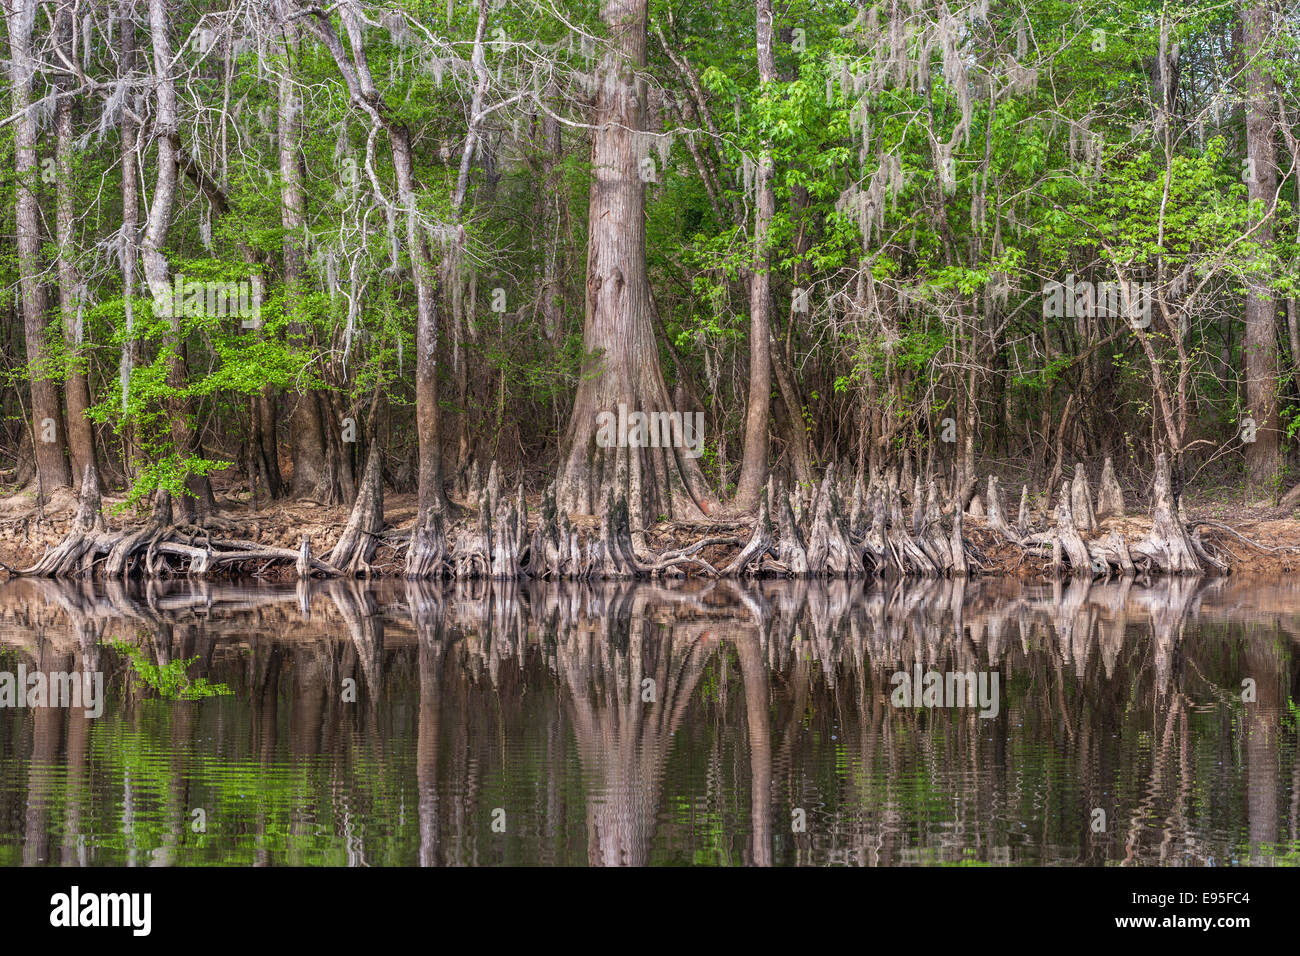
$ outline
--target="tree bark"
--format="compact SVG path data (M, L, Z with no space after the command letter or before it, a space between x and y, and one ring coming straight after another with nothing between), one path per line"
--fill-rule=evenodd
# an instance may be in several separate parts
M770 399L771 389L771 317L769 231L775 212L772 159L770 150L765 142L755 173L755 198L754 255L750 276L749 389L741 470L733 505L737 510L750 511L757 507L767 477ZM765 88L777 79L772 47L773 35L773 10L771 0L756 0L757 59L760 83Z
M74 481L79 485L88 468L95 466L94 434L87 412L92 404L84 352L84 328L85 288L75 259L76 247L73 232L77 201L73 152L75 98L65 94L56 105L56 235L58 254L59 296L68 365L64 386L71 471ZM64 55L71 59L78 55L72 47L73 9L69 4L62 4L57 15L55 33ZM65 92L66 81L60 81L60 92Z
M17 118L13 124L16 182L16 250L24 334L30 378L32 429L40 496L46 497L59 488L71 486L71 476L64 450L64 426L46 338L48 297L40 273L41 238L39 201L35 187L39 176L37 157L37 120L31 109L35 65L32 42L37 0L4 0L11 56L9 65L12 109Z
M1276 479L1281 467L1277 387L1278 365L1275 304L1267 287L1268 275L1264 272L1251 272L1246 278L1245 331L1243 343L1247 410L1256 422L1254 440L1246 445L1247 478L1254 485L1276 494ZM1278 176L1272 107L1274 82L1269 71L1273 19L1269 4L1255 0L1241 9L1245 35L1243 92L1246 102L1247 195L1250 203L1263 202L1263 220L1253 234L1262 257L1269 255L1274 239L1272 221Z
M813 476L807 431L804 421L801 404L783 358L769 346L772 367L785 413L784 417L791 481L799 486L812 484Z
M1110 517L1124 517L1125 509L1122 490L1116 478L1112 458L1107 456L1104 463L1102 474L1099 484L1095 513L1097 518Z
M662 516L699 517L713 508L699 465L680 447L599 447L597 415L601 413L619 414L619 406L646 414L671 411L670 399L661 371L652 320L645 247L644 184L640 178L639 149L643 144L644 84L636 72L645 66L647 0L602 0L601 16L610 36L599 69L593 116L592 180L589 195L589 230L584 337L585 362L562 448L557 494L560 510L592 514L613 488L630 503L633 531Z
M138 348L135 338L134 298L136 291L136 264L138 256L139 200L138 158L139 134L135 120L124 110L120 123L120 146L122 225L119 261L122 275L125 327L119 362L119 374L122 410L125 415L129 407L130 381L135 365ZM121 0L118 9L120 75L127 83L127 89L131 90L137 59L135 0ZM123 434L123 461L129 484L139 470L139 448L133 429L126 428Z
M163 250L169 232L176 195L179 166L179 140L177 100L172 70L173 52L169 35L169 20L165 0L149 0L150 37L152 46L156 111L154 125L157 144L157 180L142 245L143 270L155 302L170 300L169 266ZM176 454L188 458L195 453L195 443L191 425L192 403L183 393L189 381L179 308L171 308L164 345L171 351L167 381L175 396L168 403L171 425L171 440ZM202 517L210 508L213 500L210 482L205 476L191 475L186 482L190 494L175 503L183 520L194 520Z
M562 157L562 125L547 111L541 118L541 143L544 186L541 201L545 208L539 219L549 227L544 233L543 274L540 288L541 304L544 331L550 341L558 344L562 335L565 312L565 284L563 280L565 251L563 236L565 206L561 193L562 181L556 174L557 165ZM553 82L546 87L545 96L548 107L554 110L559 104L559 90Z
M296 308L302 288L306 205L299 159L299 128L301 107L287 64L277 83L277 131L281 221L284 232L282 246L285 291L291 310ZM328 473L321 401L313 389L297 396L290 416L293 463L292 490L294 497L310 497L328 504L333 502L336 484ZM310 328L298 315L289 327L290 340L306 345L312 337ZM283 47L286 57L297 36L296 24L283 25L284 37Z

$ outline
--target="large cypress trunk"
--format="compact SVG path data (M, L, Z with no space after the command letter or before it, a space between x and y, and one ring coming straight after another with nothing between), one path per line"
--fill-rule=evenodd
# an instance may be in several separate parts
M653 327L645 251L644 186L639 162L645 147L642 129L645 89L635 73L646 63L646 0L604 0L601 15L611 37L598 69L593 118L592 178L589 196L589 229L584 342L585 363L563 446L557 496L561 510L593 514L613 491L617 497L627 496L634 530L660 516L695 517L710 509L699 464L679 447L602 447L598 442L598 413L618 414L620 404L633 413L674 412L662 374Z

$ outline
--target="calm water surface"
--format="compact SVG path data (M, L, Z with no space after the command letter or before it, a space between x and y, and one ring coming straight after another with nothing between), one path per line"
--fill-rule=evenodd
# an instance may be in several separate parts
M10 865L322 864L333 865L661 864L854 865L1280 865L1300 863L1300 785L1296 702L1300 694L1300 581L1238 578L1223 581L1036 585L1000 580L914 584L772 582L663 585L447 585L316 583L285 587L174 582L132 586L16 581L0 584L0 673L102 672L106 702L98 719L72 708L0 708L0 862ZM998 675L998 715L982 719L976 707L895 707L893 674L915 670Z

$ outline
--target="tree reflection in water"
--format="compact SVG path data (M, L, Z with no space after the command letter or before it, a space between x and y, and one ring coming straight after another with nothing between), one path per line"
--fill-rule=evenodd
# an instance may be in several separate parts
M110 702L99 721L57 708L0 710L0 853L6 863L492 864L810 863L1294 863L1300 855L1300 762L1296 762L1297 586L1286 581L1169 579L1144 587L1127 580L1031 586L1011 580L869 583L792 581L632 584L302 582L288 588L185 581L123 585L17 580L0 586L0 671L104 669ZM999 673L1001 700L996 718L982 719L975 708L895 708L890 675L914 670ZM235 696L198 702L154 701L124 678L126 663L106 642L129 640L159 664L197 656L191 672L231 685ZM192 827L194 808L205 809L206 833ZM807 815L806 833L791 828L793 811ZM1244 679L1254 681L1255 701L1242 702Z

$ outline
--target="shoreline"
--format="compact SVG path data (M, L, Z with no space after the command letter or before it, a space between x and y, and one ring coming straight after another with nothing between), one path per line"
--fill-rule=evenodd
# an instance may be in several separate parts
M1277 507L1233 505L1211 497L1184 506L1184 517L1225 562L1225 574L1278 574L1300 570L1300 519ZM223 497L211 533L271 549L298 552L305 535L312 556L327 555L345 532L352 509L347 505L325 506L309 500L284 500L257 509L233 497ZM35 565L67 538L77 518L77 500L70 495L46 504L43 515L34 508L18 509L19 496L0 500L0 569L10 578ZM660 522L644 530L644 548L657 555L688 551L716 570L733 563L754 534L758 516L715 520ZM972 559L968 577L1005 577L1048 582L1063 576L1048 552L1034 553L1007 540L985 514L962 513L960 535ZM415 520L415 494L388 494L381 512L382 529L364 577L399 579L404 576L404 550ZM1154 519L1146 514L1096 519L1096 530L1078 532L1083 544L1100 548L1114 533L1134 542L1151 533ZM207 571L203 576L219 579L294 580L298 575L294 565L280 560L252 570L236 563ZM139 515L115 513L121 499L105 498L102 506L103 531L125 533L145 526ZM535 536L545 502L543 494L524 497L525 524L520 540ZM658 577L707 576L687 564L630 578L652 580ZM845 574L729 574L722 577L873 577L871 571ZM575 533L598 534L601 518L573 515L570 523ZM448 538L455 539L459 528L475 524L466 502L454 501L460 519L449 527ZM188 575L186 571L168 570L156 575L136 573L131 576L164 578ZM1051 524L1051 511L1035 513L1037 524ZM811 515L803 515L801 530L812 524ZM188 539L201 544L199 528ZM1100 579L1116 574L1095 574Z

